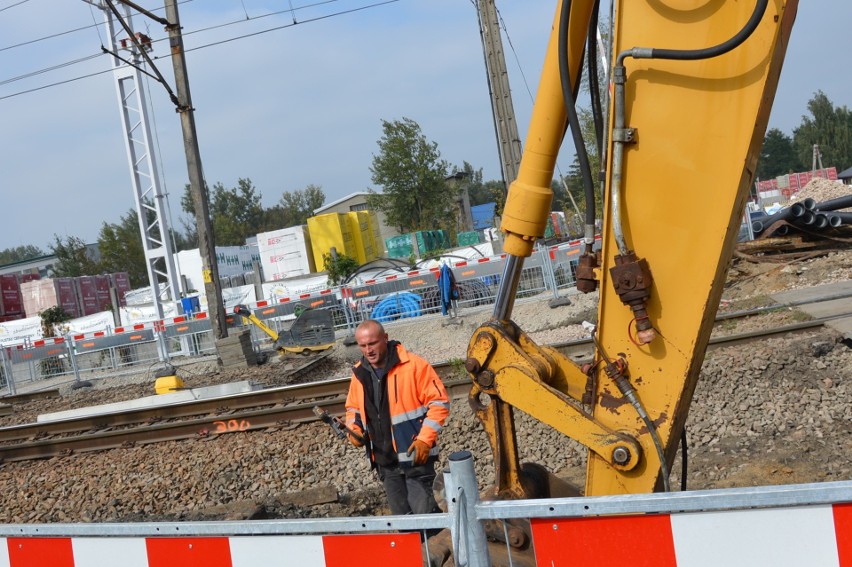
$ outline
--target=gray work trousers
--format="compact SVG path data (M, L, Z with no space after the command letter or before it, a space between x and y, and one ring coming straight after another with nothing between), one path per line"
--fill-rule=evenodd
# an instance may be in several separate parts
M433 494L432 484L436 476L434 462L431 460L425 464L405 468L398 466L387 467L379 466L378 473L389 503L391 514L396 515L433 513L440 511Z

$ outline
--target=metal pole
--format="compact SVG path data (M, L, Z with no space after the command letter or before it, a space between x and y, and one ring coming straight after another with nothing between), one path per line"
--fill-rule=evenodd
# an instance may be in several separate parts
M448 507L453 500L460 520L460 534L453 534L455 564L473 567L491 567L491 563L485 531L476 514L476 506L479 502L479 491L474 469L473 458L469 451L460 451L450 455L448 460L452 480L445 487ZM456 530L456 522L452 522L450 530ZM455 541L459 541L459 546L455 545Z
M7 348L4 346L0 348L0 361L2 364L5 375L9 395L16 395L17 393L14 380L13 369L11 362L11 357L7 355Z
M205 190L191 98L176 0L165 0L166 19L171 23L166 28L169 35L175 78L177 96L179 102L177 110L180 115L192 198L195 211L199 248L202 260L202 269L209 314L215 339L222 339L228 337L226 318L222 296L222 291L215 254L215 248L207 197Z

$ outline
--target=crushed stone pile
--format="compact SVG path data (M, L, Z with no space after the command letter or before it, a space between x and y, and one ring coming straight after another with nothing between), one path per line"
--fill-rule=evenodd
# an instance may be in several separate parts
M817 204L829 200L852 195L852 186L846 185L838 181L834 181L818 178L814 178L808 183L795 195L791 199L787 205L809 198L813 199ZM852 212L852 207L839 210Z

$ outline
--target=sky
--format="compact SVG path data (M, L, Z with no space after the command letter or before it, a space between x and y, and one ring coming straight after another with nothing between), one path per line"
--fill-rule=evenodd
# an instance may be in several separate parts
M263 196L264 207L274 205L285 191L301 190L310 184L321 186L329 203L354 192L375 189L369 169L385 121L413 118L451 166L469 162L489 180L502 177L474 1L470 0L190 0L178 4L202 164L207 183L235 187L239 178L249 178ZM95 242L103 223L117 223L135 204L110 58L100 51L107 44L103 11L82 0L0 0L0 250L30 244L47 251L56 234ZM819 89L837 106L852 107L852 81L841 63L848 50L848 24L852 19L850 0L801 1L769 124L789 135L807 113L807 103ZM555 7L553 0L496 0L504 24L503 41L518 128L524 139ZM151 79L141 81L151 105L149 115L161 183L168 195L171 226L181 229L180 198L188 179L180 121L164 88ZM133 28L153 37L155 63L173 90L175 85L163 26L143 16L133 16ZM162 0L137 0L137 4L162 16ZM575 155L571 147L560 155L559 168L566 173Z

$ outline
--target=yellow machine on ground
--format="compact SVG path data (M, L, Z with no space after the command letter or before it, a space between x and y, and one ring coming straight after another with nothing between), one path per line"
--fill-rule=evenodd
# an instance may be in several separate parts
M594 363L581 368L553 349L537 345L510 319L523 261L543 235L552 200L551 183L557 154L569 122L576 146L580 146L574 100L585 50L593 50L597 3L589 0L559 2L517 181L511 184L502 221L508 257L492 319L473 332L465 366L473 381L469 402L487 430L494 456L496 479L490 498L527 498L577 494L580 490L541 477L539 467L521 467L512 410L519 409L587 446L589 455L584 495L598 495L668 490L669 471L684 426L709 338L768 120L798 2L794 0L702 1L619 0L614 3L609 118L604 144L606 164L601 252L593 253L595 210L586 213L586 248L578 268L578 289L600 292ZM593 203L594 177L578 156L587 184L586 203Z
M247 307L243 305L237 305L234 309L234 313L241 316L262 331L273 340L276 351L282 356L288 353L303 354L308 354L329 349L335 345L335 334L332 314L327 310L318 310L310 309L303 311L286 331L278 332L268 326Z

